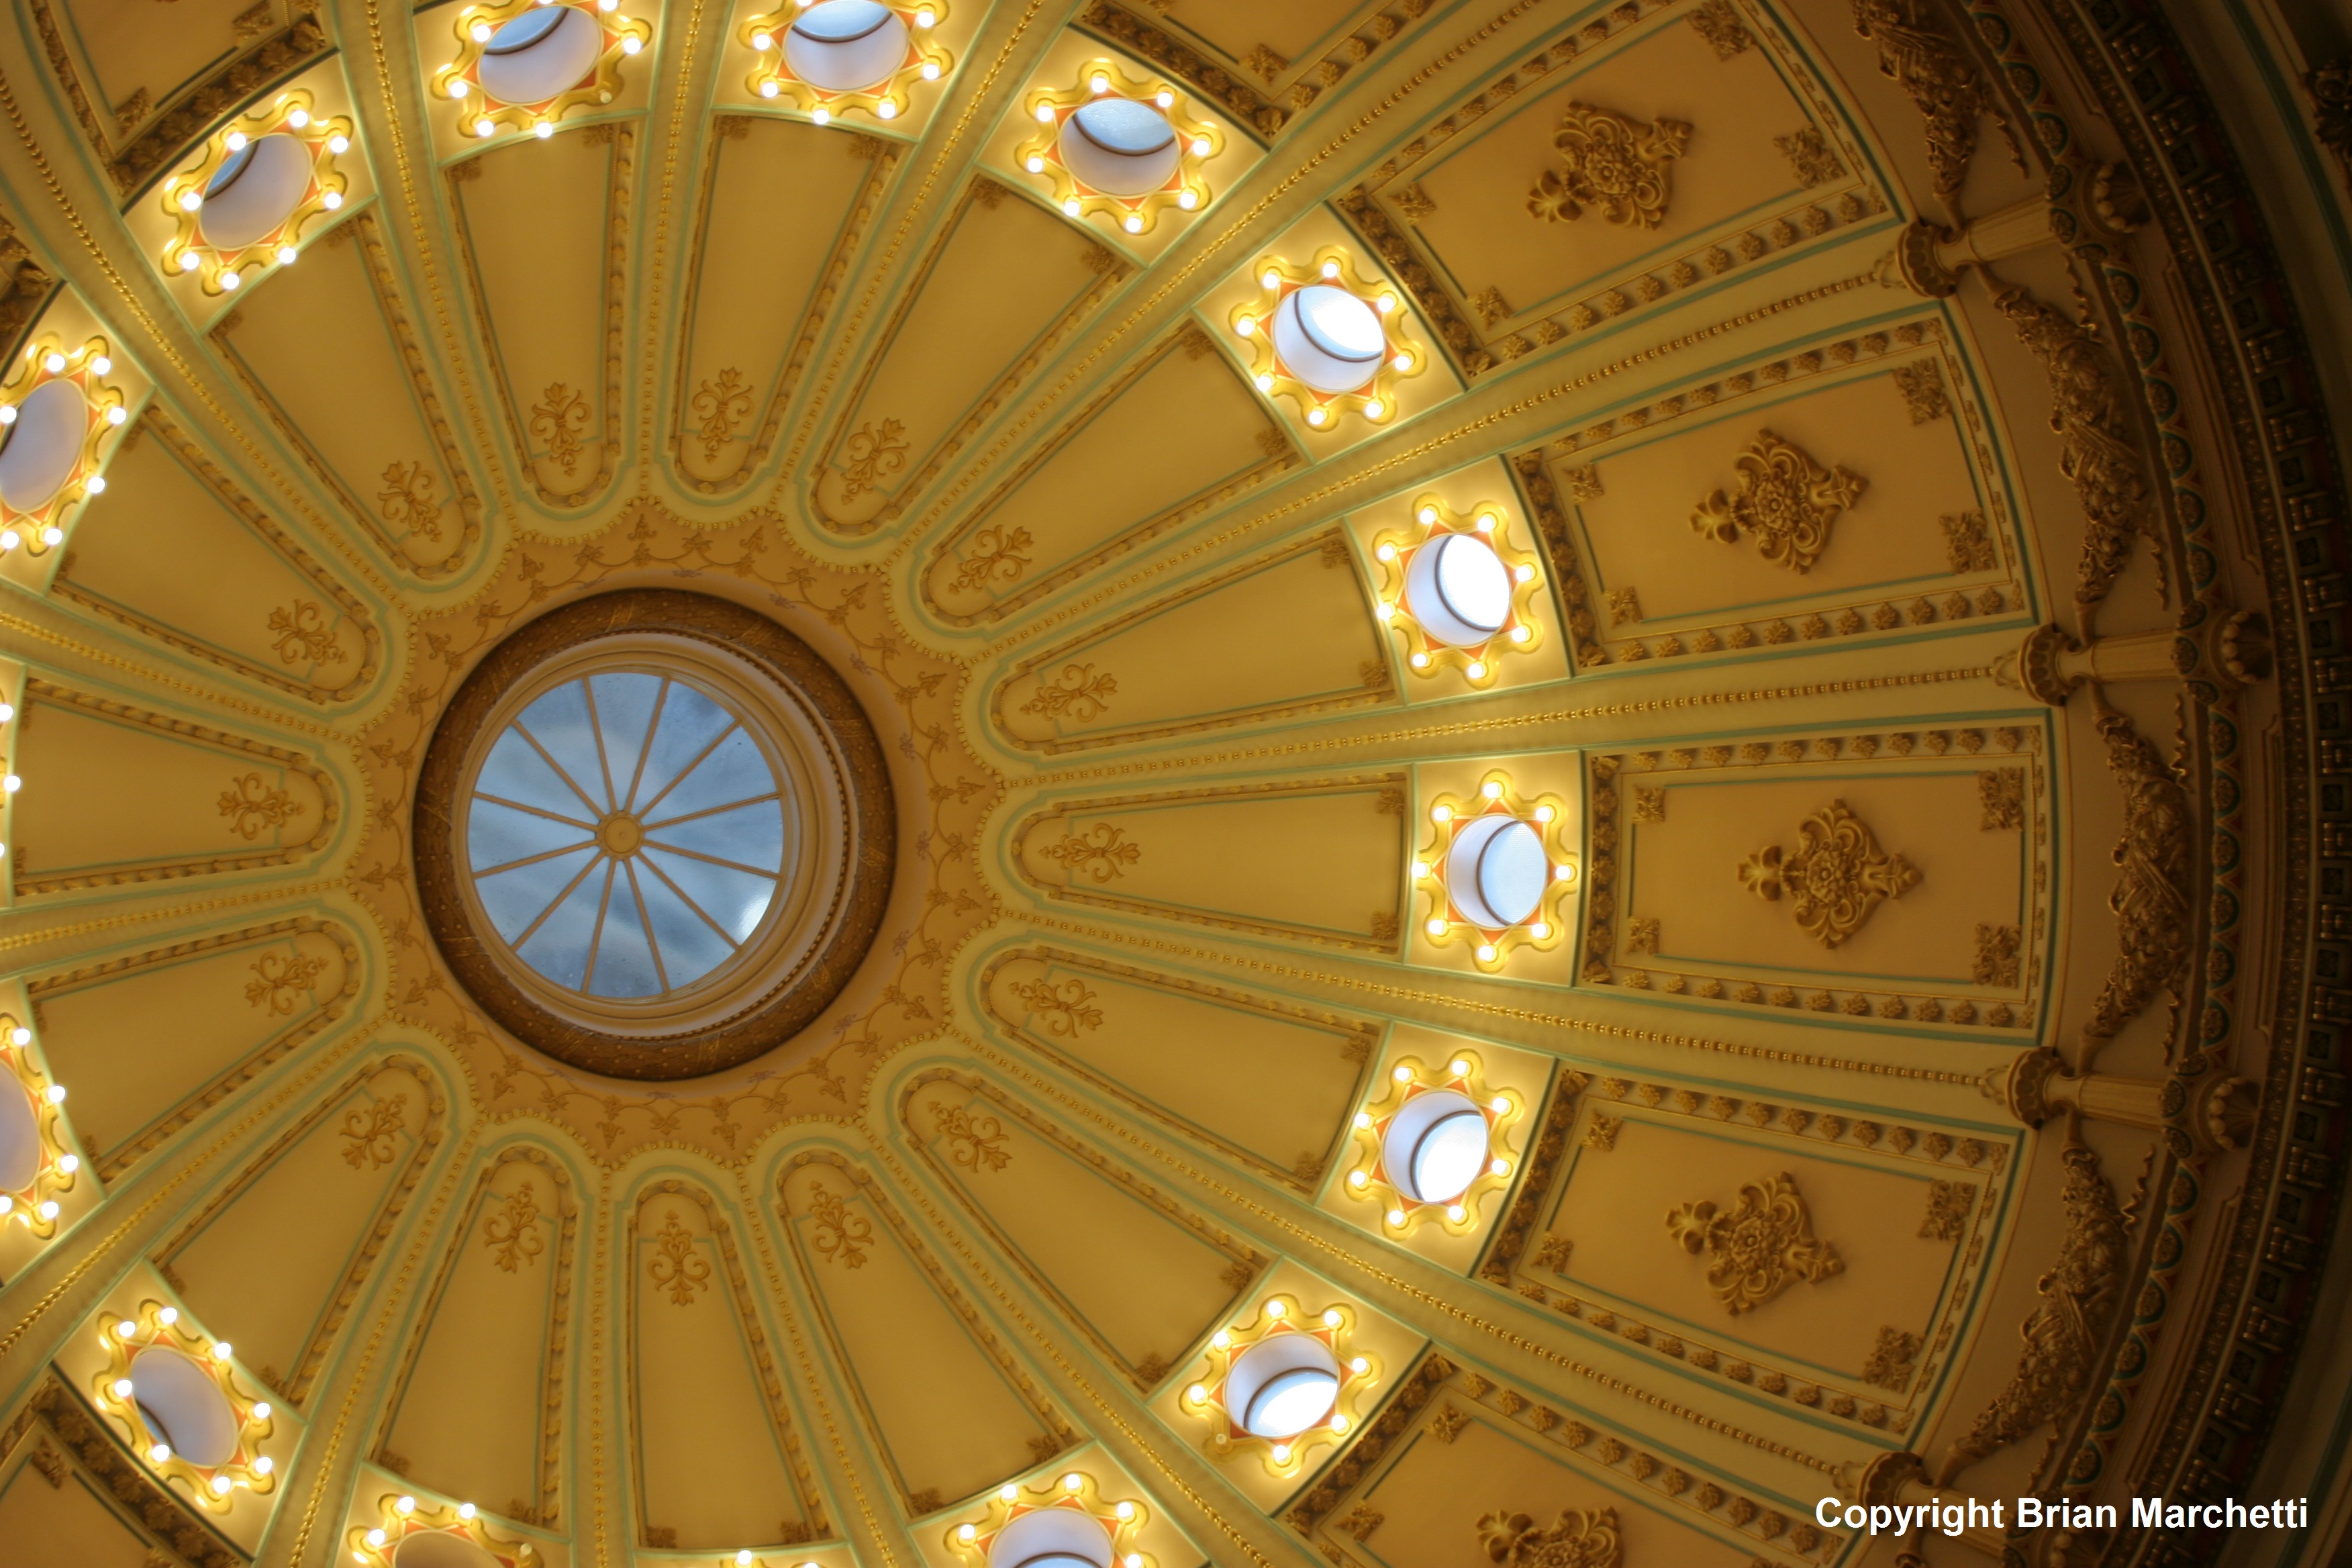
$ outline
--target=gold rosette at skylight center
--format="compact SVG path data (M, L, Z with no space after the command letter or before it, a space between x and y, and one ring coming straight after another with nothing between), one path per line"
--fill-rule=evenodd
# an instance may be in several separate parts
M38 1568L1864 1568L2336 1563L2351 1515L2349 1384L2323 1331L2339 1297L2352 852L2343 431L2352 68L2315 6L2113 0L24 0L0 49L0 1555ZM1874 1539L1843 1510L2031 1495L2119 1509L2114 1527ZM2311 1530L2195 1537L2135 1522L2124 1498L2311 1497Z

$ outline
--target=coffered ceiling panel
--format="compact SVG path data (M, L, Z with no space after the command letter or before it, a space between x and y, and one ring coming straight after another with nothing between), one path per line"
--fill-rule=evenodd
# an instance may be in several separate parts
M721 116L704 185L695 273L688 297L687 350L674 399L677 424L670 448L688 484L707 494L733 489L766 458L820 328L846 279L851 256L904 153L898 144L771 117Z
M633 122L609 121L546 141L522 141L478 154L446 170L465 272L511 443L523 457L526 483L540 501L558 509L583 506L604 489L621 460L620 380L625 282L637 180L638 131Z
M323 487L335 497L354 535L370 540L405 571L430 579L463 569L478 544L483 509L456 441L407 302L397 285L376 215L369 211L341 224L304 255L305 264L251 294L211 334L228 363Z
M1055 1456L1076 1437L1066 1418L1012 1355L998 1326L982 1317L908 1218L856 1165L818 1152L796 1164L782 1183L783 1222L804 1282L818 1304L820 1320L856 1402L885 1454L899 1499L911 1512L929 1512Z

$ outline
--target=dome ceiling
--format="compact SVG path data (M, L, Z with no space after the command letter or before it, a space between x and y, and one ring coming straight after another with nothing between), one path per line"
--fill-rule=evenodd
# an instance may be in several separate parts
M1822 1499L2320 1495L2340 1368L2299 1352L2321 1303L2338 1179L2340 500L2318 370L2220 110L2154 12L1986 0L1701 0L1478 10L1423 0L665 6L644 0L285 7L26 0L0 55L7 374L0 376L0 743L6 747L0 1131L0 1533L48 1564L839 1568L1895 1564ZM2220 1541L2092 1515L2069 1531L1978 1531L1905 1561L2202 1562Z

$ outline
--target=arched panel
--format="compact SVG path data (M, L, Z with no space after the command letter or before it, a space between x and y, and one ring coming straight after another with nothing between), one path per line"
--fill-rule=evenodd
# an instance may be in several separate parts
M1211 788L1058 803L1022 821L1012 840L1011 854L1020 874L1050 900L1105 907L1370 951L1393 952L1400 933L1405 817L1404 774L1388 773L1362 777Z
M422 1063L394 1056L362 1069L284 1132L152 1253L157 1268L213 1330L237 1345L238 1358L284 1398L300 1405L446 1131L446 1102L436 1079Z
M995 721L1018 746L1050 752L1128 741L1181 737L1236 723L1290 718L1395 700L1394 684L1378 627L1343 535L1334 532L1311 536L1120 616L1106 626L1025 658L1001 681L992 699Z
M1146 1388L1158 1382L1257 1273L1265 1258L983 1080L943 1068L924 1071L904 1090L898 1109L905 1132L923 1160L1003 1247L1031 1285L1053 1300L1080 1331Z
M625 1255L628 1259L628 1391L640 1545L737 1551L746 1543L798 1542L827 1534L824 1512L786 1406L778 1367L743 1268L732 1221L701 1188L667 1177L643 1190L629 1213Z
M863 1170L827 1153L799 1155L781 1184L783 1222L805 1280L819 1303L824 1330L885 1453L908 1511L929 1512L1050 1458L1075 1441L1073 1431L950 1279L898 1208Z
M383 634L358 595L208 459L158 405L151 405L114 453L105 491L89 505L50 593L181 652L313 701L345 700L359 696L382 670Z
M75 1126L103 1177L111 1180L236 1089L348 1015L363 977L359 946L343 928L304 917L242 930L31 979L27 984L45 1051L57 1072L73 1084Z
M1185 977L1047 947L1006 952L982 973L984 1005L1021 1042L1123 1101L1176 1126L1276 1180L1309 1190L1318 1182L1357 1090L1380 1028L1372 1024L1272 1001Z
M1125 270L1108 248L1071 231L1064 220L984 177L973 181L886 324L836 425L832 453L811 489L812 509L826 526L844 534L871 531L893 522L1023 380L1122 280Z
M1042 441L931 550L922 582L923 597L943 618L955 625L993 624L1083 574L1298 461L1266 406L1197 326L1189 324L1139 357L1110 386Z
M669 447L678 471L691 488L709 495L735 488L767 458L823 321L840 295L849 260L903 153L898 143L846 131L765 116L721 115L715 122L703 192L697 267L689 284Z
M625 268L632 216L637 131L628 122L604 122L547 140L520 139L457 163L447 172L465 267L514 446L522 456L527 483L543 503L565 508L583 506L604 490L621 459L620 367Z
M487 1500L503 1516L526 1523L551 1523L559 1517L578 1205L566 1167L535 1147L506 1150L477 1180L401 1372L377 1452L387 1467L454 1498Z
M16 839L8 857L18 896L117 886L288 864L325 845L341 813L340 798L323 768L299 752L27 677L24 713L17 719L16 771L27 782L11 806Z
M406 569L426 579L448 576L470 562L482 532L482 507L434 380L373 210L339 225L306 251L300 266L281 268L253 290L210 334L223 357L358 529Z

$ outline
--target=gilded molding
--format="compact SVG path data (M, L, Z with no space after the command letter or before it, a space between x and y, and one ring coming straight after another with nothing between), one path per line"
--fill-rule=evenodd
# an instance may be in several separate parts
M1553 223L1576 221L1590 212L1614 225L1653 229L1663 222L1671 195L1671 163L1682 157L1693 129L1688 122L1665 118L1645 124L1609 109L1571 101L1565 109L1551 142L1564 167L1541 173L1526 202L1531 216Z
M176 944L62 973L36 973L26 981L37 1022L43 1001L110 981L142 969L174 963L214 952L276 942L308 932L320 933L337 945L342 957L343 981L334 996L314 1000L307 1011L290 1018L286 1027L153 1121L119 1143L104 1148L91 1126L77 1120L77 1131L94 1154L94 1165L101 1180L110 1182L275 1062L348 1016L362 983L362 954L356 938L339 923L299 917Z
M423 1119L412 1152L392 1175L370 1227L362 1235L352 1258L290 1371L275 1384L275 1391L298 1407L306 1407L312 1384L334 1340L427 1167L447 1135L448 1103L429 1064L417 1058L394 1050L367 1061L349 1074L230 1180L209 1195L205 1202L148 1255L159 1270L169 1270L173 1259L312 1130L340 1112L360 1113L348 1103L373 1079L391 1070L407 1073L424 1095Z
M740 1326L760 1382L763 1410L791 1470L799 1494L795 1500L803 1541L821 1539L828 1533L824 1501L789 1408L758 1306L742 1266L732 1225L712 1194L698 1184L674 1177L656 1180L640 1188L629 1207L622 1249L633 1260L640 1236L650 1234L657 1240L677 1223L675 1210L665 1211L668 1223L662 1232L645 1232L646 1209L663 1199L682 1200L699 1208L725 1281L718 1295ZM640 1522L649 1520L642 1448L646 1435L640 1405L640 1376L635 1335L641 1331L647 1289L666 1298L657 1310L667 1312L698 1300L709 1284L709 1264L667 1251L674 1270L640 1280L634 1262L626 1266L631 1337L624 1354L629 1446L637 1451L629 1469L635 1491L635 1512ZM701 1265L698 1273L688 1263Z
M982 1009L1013 1038L1095 1091L1162 1124L1278 1184L1300 1192L1313 1191L1332 1150L1346 1134L1345 1122L1335 1126L1323 1149L1302 1151L1300 1160L1286 1167L1181 1117L1092 1067L1059 1042L1104 1026L1104 1013L1092 1005L1097 995L1076 978L1055 990L1042 979L1013 992L1030 1012L1026 1023L998 1011L993 1001L994 978L1006 964L1022 961L1060 966L1253 1013L1329 1035L1348 1079L1347 1103L1357 1100L1381 1029L1372 1022L1117 963L1101 957L1044 945L1005 952L990 960L977 979Z
M670 397L678 413L667 437L672 479L701 495L719 495L739 487L771 456L785 414L824 323L838 300L847 270L905 153L901 144L844 129L837 133L855 139L848 154L868 163L868 172L850 206L846 222L820 274L806 312L763 405L741 464L725 479L708 480L686 471L682 458L693 402L688 391L690 330L680 334ZM708 234L725 142L738 135L722 123L707 163L694 220L695 253L700 254ZM678 321L694 322L701 291L700 268L689 271L678 305Z
M325 687L287 675L281 667L241 656L184 634L150 616L119 605L71 581L76 557L69 547L49 594L167 646L268 686L320 703L353 700L373 683L382 672L384 650L383 632L362 602L263 508L250 498L173 423L160 403L150 403L124 441L149 430L273 552L332 604L362 644L352 674L338 686Z
M341 816L339 795L329 773L303 753L65 688L29 674L24 686L28 720L34 700L76 709L126 727L142 727L186 739L226 753L233 767L255 758L308 777L321 796L319 824L307 841L282 849L213 857L178 858L97 871L45 876L27 867L21 846L11 856L18 897L127 885L292 864L327 842Z
M1786 1173L1741 1185L1736 1208L1722 1212L1713 1201L1686 1202L1666 1216L1666 1231L1685 1252L1707 1257L1707 1284L1733 1317L1762 1307L1796 1282L1817 1283L1843 1270L1844 1264L1833 1244L1813 1237L1810 1213L1791 1175Z
M1034 1270L1018 1247L989 1218L964 1181L940 1162L912 1118L922 1090L932 1084L948 1083L987 1098L1004 1114L1166 1217L1238 1267L1225 1276L1236 1296L1247 1289L1267 1260L1255 1248L1166 1195L1130 1170L1032 1111L985 1075L947 1068L932 1068L916 1074L901 1091L896 1115L917 1158L933 1169L957 1198L976 1227L992 1239L1003 1258L1042 1298L1053 1303L1069 1323L1112 1364L1123 1370L1138 1387L1148 1389L1156 1380L1108 1340L1052 1281Z
M448 478L462 526L457 547L439 563L423 566L408 560L389 527L398 521L379 494L374 505L352 490L262 383L234 345L236 312L223 317L206 338L249 398L260 408L322 488L334 496L362 537L373 539L405 572L428 584L453 576L472 565L484 531L484 508L454 430L445 412L380 227L377 210L358 213L327 232L323 244L356 243L387 334L405 370L422 423L432 433L442 470ZM210 465L175 428L163 425L173 445L194 464ZM242 514L253 505L215 481L214 488ZM162 424L161 406L151 406L142 422ZM272 524L264 536L276 534Z
M1806 574L1828 547L1837 518L1856 505L1868 481L1843 466L1824 468L1801 447L1765 428L1736 457L1738 478L1736 494L1718 489L1700 502L1690 520L1696 532L1723 544L1736 542L1744 531L1757 541L1759 559Z
M2057 1261L2040 1281L2041 1303L2020 1328L2024 1347L2011 1379L1951 1447L1937 1475L1937 1485L1944 1485L1977 1461L2054 1423L2053 1448L2063 1439L2066 1425L2090 1394L2100 1369L2098 1354L2112 1317L2121 1301L2129 1250L2128 1230L2095 1152L2079 1143L2064 1149L2062 1198L2067 1222Z
M1059 1453L1083 1439L1046 1391L1030 1375L918 1235L899 1209L864 1166L832 1150L808 1149L795 1153L780 1171L774 1193L779 1210L788 1216L791 1211L783 1194L793 1174L818 1164L836 1171L882 1223L1033 1414ZM822 1260L810 1258L789 1223L782 1227L800 1265L804 1287L817 1299L819 1327L841 1368L851 1369L845 1380L863 1423L902 1499L911 1496L906 1478L898 1472L887 1444L877 1439L882 1427L866 1401L819 1286L817 1272Z
M1791 853L1771 845L1752 854L1736 868L1741 884L1767 901L1778 901L1785 892L1792 897L1792 914L1799 925L1825 947L1834 948L1861 930L1880 903L1900 898L1920 881L1920 873L1899 854L1889 854L1879 846L1870 827L1838 800L1799 824L1800 847Z

